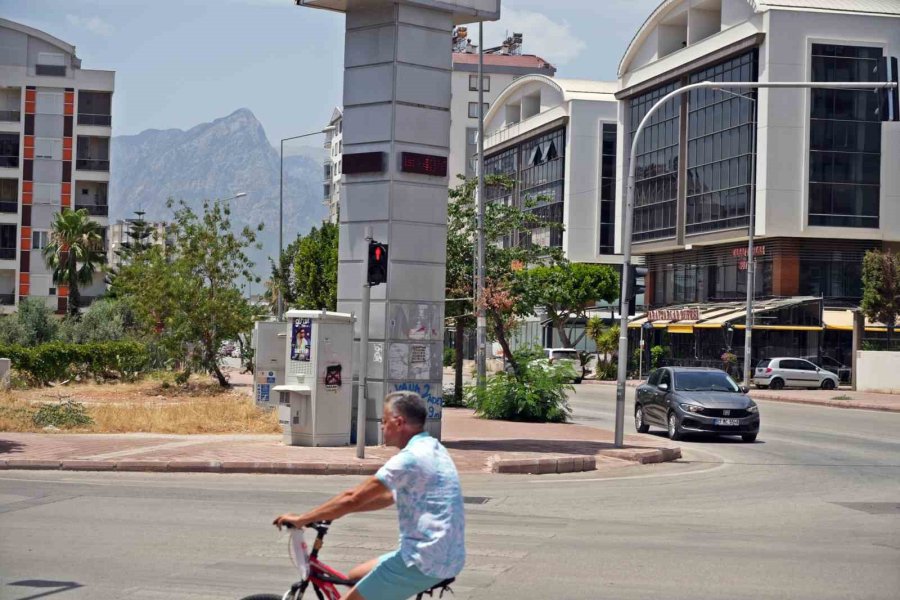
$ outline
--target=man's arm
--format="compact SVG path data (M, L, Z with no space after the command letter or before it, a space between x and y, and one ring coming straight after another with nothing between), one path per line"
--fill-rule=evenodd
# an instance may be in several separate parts
M393 494L381 481L374 477L371 477L359 485L332 498L316 508L300 515L289 513L281 515L274 520L273 524L280 529L282 525L290 524L296 527L301 527L313 522L327 520L334 520L352 513L376 510L390 506L393 502Z

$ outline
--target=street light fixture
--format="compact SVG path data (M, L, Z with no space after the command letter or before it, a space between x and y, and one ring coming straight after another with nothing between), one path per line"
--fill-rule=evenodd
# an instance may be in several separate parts
M280 142L280 171L279 194L279 249L277 263L280 269L281 263L281 256L283 252L283 170L284 148L284 142L326 133L335 130L334 126L329 125L321 130L281 139ZM277 291L277 302L276 317L279 322L283 319L284 306L283 305L283 293L279 284Z

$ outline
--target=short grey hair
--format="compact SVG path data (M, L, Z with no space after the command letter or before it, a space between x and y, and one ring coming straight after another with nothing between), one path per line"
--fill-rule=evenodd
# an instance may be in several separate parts
M424 399L418 393L410 391L398 391L390 393L386 396L384 402L394 414L404 417L408 423L414 426L424 427L427 416L427 411Z

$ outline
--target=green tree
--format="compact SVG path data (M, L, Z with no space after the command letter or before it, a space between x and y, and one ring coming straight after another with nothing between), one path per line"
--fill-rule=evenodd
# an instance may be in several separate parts
M20 300L16 313L0 318L0 344L15 344L32 347L55 340L59 329L59 322L54 316L53 312L42 298L27 297Z
M586 328L587 335L594 341L597 348L598 356L598 364L603 366L602 373L608 373L610 367L617 355L620 329L617 323L608 327L600 317L595 316L590 318L587 323ZM598 378L602 372L598 367Z
M509 345L509 334L519 318L532 313L535 306L518 295L515 287L516 273L531 266L542 264L554 264L562 259L562 249L543 247L529 242L528 233L537 228L560 230L563 226L546 219L535 209L541 198L528 200L522 207L499 202L486 202L484 223L485 239L485 289L483 298L490 334L499 342L516 376L520 373L518 362ZM448 291L454 295L470 290L472 269L477 229L475 194L475 181L465 181L452 192L448 209L447 275ZM503 192L514 185L510 179L499 176L488 176L485 181L489 190ZM471 315L472 306L452 307L452 310L464 315Z
M94 275L105 263L105 256L103 244L103 229L97 222L92 220L85 209L76 210L64 209L56 215L52 224L49 244L41 251L45 262L52 271L53 282L60 286L68 286L68 315L77 319L80 302L79 286L92 284Z
M137 254L131 264L124 266L114 282L118 295L129 302L144 332L153 337L171 358L183 360L185 377L194 369L214 374L221 386L227 386L228 382L220 368L222 342L249 334L254 320L258 315L243 295L237 282L258 279L252 272L253 264L245 251L256 242L256 233L262 230L262 224L256 230L246 227L237 235L231 231L230 210L226 204L216 201L203 203L203 213L199 215L183 202L178 204L169 232L175 244L166 254L157 245Z
M887 251L885 252L875 250L867 251L864 257L862 274L863 294L861 309L865 316L872 321L883 323L887 326L888 349L890 348L898 314L900 314L900 255Z
M281 253L277 264L270 257L269 261L271 272L270 278L266 283L266 288L264 296L270 305L273 315L276 309L277 295L279 290L281 291L285 307L296 305L296 285L294 281L293 268L302 236L298 235Z
M564 347L575 347L584 337L587 329L583 329L576 339L572 340L566 325L572 318L587 321L586 310L601 300L610 302L618 297L619 280L616 271L606 265L577 263L562 261L555 264L538 266L519 272L516 283L516 289L527 305L541 307L545 310Z
M63 321L60 327L59 337L65 341L76 343L102 342L123 340L129 337L130 330L135 323L131 309L121 299L105 298L94 302L85 311L78 320L68 318Z
M337 282L339 226L332 223L324 223L321 228L312 228L308 234L298 239L297 251L293 262L294 288L294 304L297 308L318 310L324 308L331 311L337 310Z

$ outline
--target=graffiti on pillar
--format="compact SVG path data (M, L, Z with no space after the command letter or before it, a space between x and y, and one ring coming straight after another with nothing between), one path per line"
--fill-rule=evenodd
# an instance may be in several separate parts
M424 400L426 405L427 415L429 419L440 419L442 411L442 391L439 385L430 383L408 382L393 384L393 391L410 391L419 394Z

